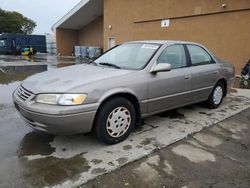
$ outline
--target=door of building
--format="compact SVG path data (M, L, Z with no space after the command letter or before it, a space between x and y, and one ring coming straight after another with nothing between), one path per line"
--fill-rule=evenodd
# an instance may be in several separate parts
M114 47L115 45L115 38L109 38L108 45L108 47L109 49Z

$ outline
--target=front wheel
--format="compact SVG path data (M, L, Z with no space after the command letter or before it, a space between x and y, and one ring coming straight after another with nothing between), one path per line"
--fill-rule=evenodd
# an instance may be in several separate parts
M208 100L207 103L208 108L213 109L218 108L222 102L225 95L225 87L223 83L222 82L218 82L215 86L211 94L210 95Z
M107 144L115 144L120 142L127 138L135 125L136 119L136 113L134 107L129 100L126 99L121 97L117 97L113 99L111 99L103 104L98 111L97 116L95 121L94 130L98 139L103 142Z

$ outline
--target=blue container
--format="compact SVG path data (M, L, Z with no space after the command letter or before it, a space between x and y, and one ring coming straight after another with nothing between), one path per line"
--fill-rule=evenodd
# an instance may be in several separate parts
M6 33L0 35L0 54L21 54L23 48L33 48L33 52L47 53L46 40L46 39L45 35L32 35L18 34L14 34Z

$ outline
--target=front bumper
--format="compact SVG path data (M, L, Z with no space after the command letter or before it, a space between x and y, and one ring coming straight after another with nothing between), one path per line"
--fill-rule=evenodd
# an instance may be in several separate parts
M39 131L53 134L58 135L66 135L82 133L87 133L91 131L96 113L98 106L97 104L93 105L83 105L74 107L45 105L41 104L36 104L29 101L24 101L18 97L15 91L13 97L14 104L22 119L32 128Z

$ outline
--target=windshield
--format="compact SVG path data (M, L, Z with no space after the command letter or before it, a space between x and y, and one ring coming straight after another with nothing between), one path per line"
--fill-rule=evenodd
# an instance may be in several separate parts
M129 44L124 44L117 47L109 51L97 59L96 58L95 63L102 65L111 65L114 67L120 67L118 68L137 70L144 68L145 66L153 55L156 52L160 45L156 44L151 44L135 43L131 43Z
M6 39L0 39L0 47L2 47L6 46Z

